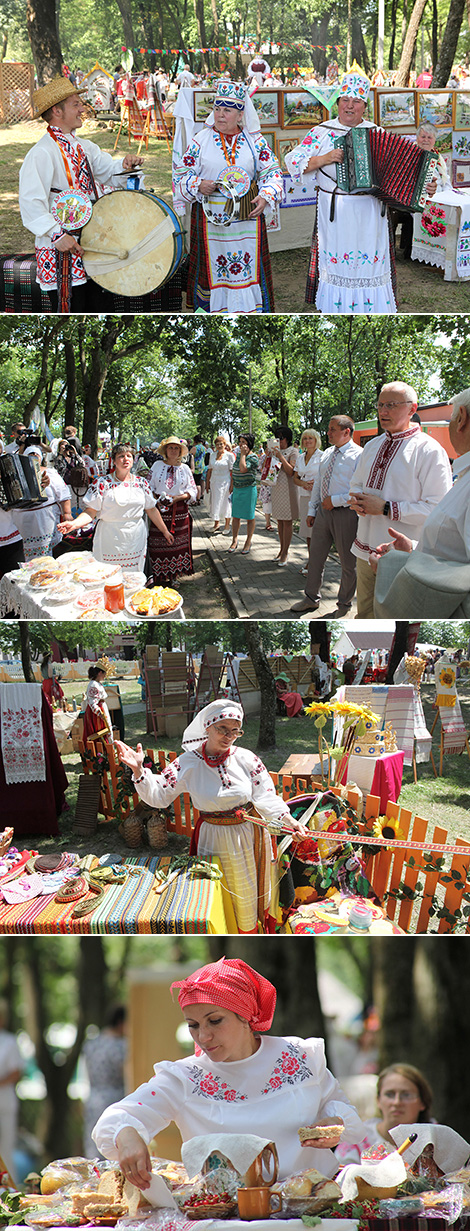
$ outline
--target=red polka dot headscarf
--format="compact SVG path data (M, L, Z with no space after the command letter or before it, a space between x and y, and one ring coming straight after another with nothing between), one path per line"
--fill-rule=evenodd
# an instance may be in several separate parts
M231 1011L246 1019L252 1030L262 1032L268 1030L272 1023L276 1002L276 990L270 982L240 959L229 959L223 958L217 962L204 966L185 979L172 984L170 990L179 989L178 999L181 1009L193 1004L211 1004Z

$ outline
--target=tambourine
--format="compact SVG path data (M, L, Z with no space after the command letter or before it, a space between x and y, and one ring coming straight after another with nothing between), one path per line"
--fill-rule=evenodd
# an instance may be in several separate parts
M222 211L214 209L212 196L203 201L203 208L207 219L215 225L229 226L238 219L240 211L240 200L249 191L251 183L250 176L241 168L234 167L226 170L216 181L216 188L221 196L232 203L232 212L227 213L225 203Z
M90 220L92 213L92 204L86 195L79 190L66 189L58 194L52 204L51 211L54 220L60 224L65 232L74 232L79 230Z

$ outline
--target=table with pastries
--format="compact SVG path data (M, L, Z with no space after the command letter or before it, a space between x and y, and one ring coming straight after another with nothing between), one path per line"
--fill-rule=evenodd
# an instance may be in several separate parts
M119 566L100 563L90 552L64 554L56 560L51 557L41 557L5 574L0 580L0 616L13 615L22 619L68 620L75 619L82 621L99 620L134 622L142 618L184 620L183 603L180 594L175 590L163 587L145 588L145 574L135 570L120 570ZM105 585L114 585L113 578L122 573L124 607L110 611L105 608ZM151 610L141 613L136 598L143 595L144 604L151 604Z

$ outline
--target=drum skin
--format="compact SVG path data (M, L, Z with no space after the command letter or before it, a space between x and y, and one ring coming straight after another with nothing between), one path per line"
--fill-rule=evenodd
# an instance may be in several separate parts
M140 296L151 292L164 285L178 268L184 256L184 240L182 228L178 218L167 202L147 192L119 189L98 199L94 205L91 219L82 230L81 241L85 250L92 248L104 256L107 251L131 250L169 217L173 224L173 233L165 238L152 250L131 263L116 260L116 269L107 273L94 273L92 267L93 253L89 253L91 259L89 265L85 253L84 264L88 276L106 290L124 296Z

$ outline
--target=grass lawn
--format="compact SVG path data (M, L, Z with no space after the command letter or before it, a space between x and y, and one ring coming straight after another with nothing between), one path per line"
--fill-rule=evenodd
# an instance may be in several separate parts
M447 829L450 841L469 837L470 764L466 755L444 757L444 777L434 778L431 763L418 766L418 782L414 784L412 767L405 767L400 803L413 812ZM124 854L127 850L114 822L100 823L97 833L90 839L77 839L72 830L78 785L78 776L82 769L79 755L68 741L63 752L63 761L69 780L67 795L68 810L60 817L60 837L34 839L39 850L61 849L78 850L83 854L90 849L102 854L106 850ZM291 753L314 752L317 746L317 731L311 718L304 716L295 719L277 718L277 749L262 753L262 758L269 769L277 772ZM140 740L144 747L180 751L180 739L160 736L156 744L153 734L145 735L146 722L144 708L141 703L140 688L135 680L119 681L124 708L126 742L134 746ZM254 750L257 746L259 719L255 716L245 719L243 745ZM422 690L424 709L429 730L435 717L432 707L434 685L425 685ZM459 691L464 717L470 726L470 683L459 681ZM63 684L68 701L74 696L79 704L84 688L76 682ZM185 839L170 835L168 850L185 845ZM433 739L434 759L439 766L439 739L436 726Z
M0 229L3 253L33 252L33 236L22 227L18 204L18 180L20 168L28 150L44 132L44 125L37 120L1 128L0 133ZM470 281L445 282L439 269L417 262L403 262L399 257L397 270L399 311L404 313L451 312L470 311ZM276 307L278 313L316 311L305 304L304 296L309 256L309 249L295 249L271 254ZM171 203L171 160L165 141L150 137L148 151L142 150L145 160L145 188L154 190L159 196ZM103 149L113 153L119 125L118 120L110 122L97 120L85 122L80 134L94 141ZM123 128L115 156L123 156L129 148L126 132ZM137 151L137 143L133 142L132 149Z

